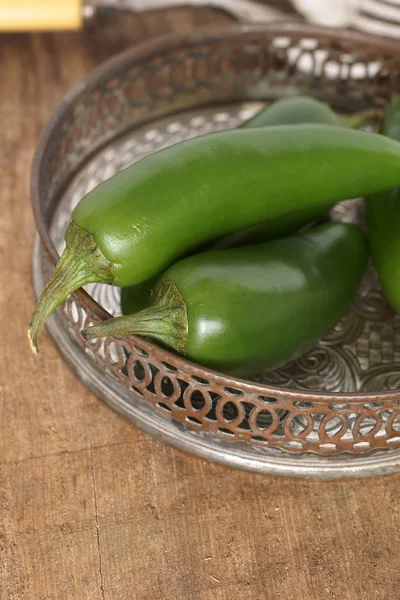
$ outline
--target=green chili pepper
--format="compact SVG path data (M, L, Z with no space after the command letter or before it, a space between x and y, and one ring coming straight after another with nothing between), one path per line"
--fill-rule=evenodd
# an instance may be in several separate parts
M151 306L131 316L117 317L82 331L84 339L132 333L150 337L189 359L212 368L240 376L254 375L265 368L275 368L312 346L332 329L349 305L358 288L363 273L366 267L368 254L365 238L356 226L340 223L327 223L290 237L244 248L205 252L179 261L165 272L154 290Z
M372 259L378 275L384 294L394 309L400 313L400 284L398 275L400 266L400 187L392 190L368 197L365 202L367 225ZM380 128L380 133L389 137L400 142L400 97L395 97L386 109Z
M358 128L369 121L379 119L382 115L382 111L378 109L370 109L348 116L340 116L333 111L328 105L306 96L297 96L283 99L270 105L242 124L241 127L260 127L278 125L276 124L288 125L305 123L310 124L314 123L317 124L323 123L328 125L354 128Z
M282 99L277 101L256 113L252 118L242 123L239 128L250 128L281 125L310 124L321 124L358 129L367 122L376 121L382 117L382 109L368 109L349 116L339 116L326 104L307 96L296 96ZM293 233L299 228L297 215L283 215L282 219L275 218L273 232L269 223L259 223L227 234L212 242L206 249L219 249L259 243ZM309 216L309 222L315 220L320 214L311 208Z
M151 155L112 177L87 194L74 210L65 236L66 248L42 294L33 315L28 335L33 350L37 352L37 336L45 320L68 295L81 286L91 282L100 282L125 287L147 280L196 247L225 233L268 220L273 233L276 219L297 217L299 226L308 222L311 208L322 214L337 201L379 192L400 185L400 144L382 136L322 125L297 125L231 130L206 135L182 142Z
M333 112L328 105L306 96L295 96L276 101L258 112L255 116L241 124L240 128L249 128L280 125L309 124L324 124L334 126L352 127L357 128L366 122L382 117L382 111L376 109L368 110L349 116L340 116ZM249 227L231 232L211 242L205 249L221 249L265 242L268 239L275 239L294 232L299 229L299 223L298 214L290 215L284 214L281 219L275 218L272 231L270 223L258 223ZM130 314L139 311L147 306L150 292L159 278L160 273L150 279L133 286L121 289L121 309L123 314ZM320 210L313 207L310 211L308 221L311 222L320 216ZM304 226L305 220L300 223Z
M152 278L130 287L121 288L121 295L120 300L121 312L125 315L134 313L139 311L146 307L148 303L151 291L158 281L160 274L159 274Z

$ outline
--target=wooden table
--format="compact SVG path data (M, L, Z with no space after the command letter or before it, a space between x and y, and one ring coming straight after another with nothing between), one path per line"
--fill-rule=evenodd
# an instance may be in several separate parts
M64 93L98 63L128 45L167 31L213 22L224 22L228 17L213 11L184 9L121 19L116 18L80 33L0 36L0 304L1 330L0 361L0 600L160 600L324 600L397 600L400 596L399 542L400 520L400 475L361 481L323 483L271 478L228 469L188 456L153 440L117 416L83 387L68 369L44 334L41 344L41 355L36 359L30 352L25 334L33 304L30 276L31 252L35 230L29 199L30 165L40 130Z

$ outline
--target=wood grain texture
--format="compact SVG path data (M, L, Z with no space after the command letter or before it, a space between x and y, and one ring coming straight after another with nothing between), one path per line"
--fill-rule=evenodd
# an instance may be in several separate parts
M62 95L94 66L117 51L151 36L202 24L228 21L226 16L210 10L175 10L107 21L88 28L83 34L3 35L0 39L0 314L2 334L0 352L0 600L263 600L272 598L286 600L396 600L399 596L400 475L364 481L321 483L286 480L254 475L210 464L181 453L155 441L121 419L92 396L68 370L44 334L39 359L30 354L25 332L33 305L30 277L30 261L35 229L29 202L29 169L39 132Z

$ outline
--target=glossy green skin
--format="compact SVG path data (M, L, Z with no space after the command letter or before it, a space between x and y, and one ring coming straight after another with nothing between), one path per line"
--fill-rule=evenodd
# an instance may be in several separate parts
M147 306L151 291L154 287L159 279L159 275L155 276L155 277L130 287L121 288L121 294L120 301L121 311L123 315L126 315L138 312Z
M241 124L240 128L246 128L282 125L312 123L341 126L342 124L339 118L327 105L308 97L299 96L279 100L261 110L255 116ZM249 227L228 233L210 244L208 249L216 248L221 249L265 242L268 239L276 239L296 231L299 227L299 216L295 213L289 215L285 214L282 219L276 218L273 223L273 231L270 223L258 223ZM123 314L131 314L143 309L147 304L151 290L158 279L158 274L152 278L131 287L121 289L121 309ZM311 208L308 220L312 221L320 215L320 210L320 209ZM304 224L303 214L300 219L300 224Z
M239 128L254 128L281 125L312 124L322 124L334 126L345 126L340 118L326 105L312 98L304 96L296 96L283 99L275 102L257 113L250 119L241 124ZM227 234L212 243L211 249L216 248L221 249L265 242L268 239L275 239L294 232L299 229L299 222L304 226L304 213L300 217L296 213L283 215L280 220L278 216L274 221L273 228L267 223L259 223ZM309 213L307 222L311 222L320 216L320 210L313 207Z
M310 124L313 123L317 124L321 123L334 126L341 126L343 121L326 105L310 97L298 96L286 98L274 103L258 113L240 126L243 128L260 127L278 125L276 124L286 125L306 123Z
M400 313L400 279L399 275L400 269L400 188L396 188L387 192L368 197L365 201L367 224L372 258L385 296L396 311ZM400 97L396 97L386 109L380 128L380 133L400 142Z
M188 337L185 357L214 369L240 376L254 375L264 369L277 367L311 347L331 330L346 310L354 297L367 264L368 253L365 238L357 227L341 223L326 223L306 232L256 246L203 253L180 261L165 272L161 281L174 282L186 305L188 322Z
M357 197L400 186L400 144L382 136L323 125L297 125L233 130L206 135L180 143L149 156L104 182L83 198L72 214L72 221L91 236L102 254L112 266L114 286L130 286L150 278L196 247L225 233L266 220L273 225L274 219L295 213L307 223L312 208L324 213L328 207L345 198Z
M259 111L255 116L241 124L240 128L246 128L282 125L312 123L341 126L342 124L338 116L326 105L312 98L300 96L279 100ZM268 239L276 239L295 231L299 228L299 216L295 213L274 220L272 231L270 223L258 223L249 227L228 233L210 244L208 249L221 249L265 242ZM121 288L121 309L123 314L131 314L143 309L147 304L151 290L158 279L158 275L150 279L128 288ZM313 220L320 215L320 210L310 209L309 221ZM304 224L303 216L301 216L300 223Z

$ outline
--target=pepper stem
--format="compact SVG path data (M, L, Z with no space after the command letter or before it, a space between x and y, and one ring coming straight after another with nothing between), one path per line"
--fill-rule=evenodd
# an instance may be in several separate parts
M350 116L341 116L340 118L342 125L349 128L358 129L362 126L371 121L379 121L383 115L383 111L380 109L369 109L356 113Z
M66 247L43 291L33 313L28 333L29 343L34 354L38 353L37 339L46 320L53 312L72 292L86 284L94 282L107 283L113 283L112 265L103 255L91 235L71 221L65 234Z
M81 331L81 335L86 341L101 337L129 334L136 334L152 338L172 350L185 356L188 336L188 325L186 305L176 286L173 282L160 282L154 289L150 300L151 305L137 313L127 316L123 316L109 319L97 325L86 328Z

